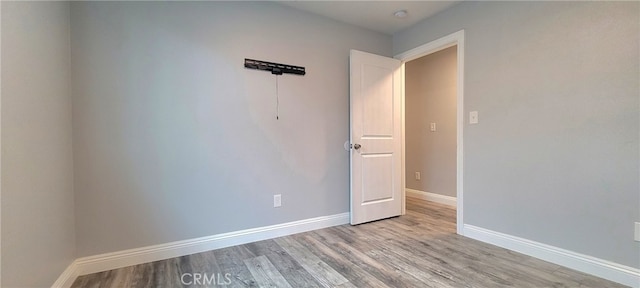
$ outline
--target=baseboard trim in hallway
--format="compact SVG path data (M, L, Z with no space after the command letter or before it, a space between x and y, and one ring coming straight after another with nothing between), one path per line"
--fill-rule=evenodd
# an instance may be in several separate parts
M300 233L349 223L350 216L348 212L338 214L307 219L280 224L225 233L209 236L126 250L79 258L70 265L54 284L54 287L69 288L78 276L135 265L208 251L228 247Z
M464 226L464 236L487 243L514 251L543 260L615 282L632 287L640 288L640 269L638 269L601 259L552 246L506 234L466 224Z
M447 196L439 194L417 190L405 188L406 196L409 197L430 201L450 206L455 208L457 205L457 198L455 197Z
M77 269L76 261L73 261L65 270L54 283L51 287L58 288L70 288L79 275Z

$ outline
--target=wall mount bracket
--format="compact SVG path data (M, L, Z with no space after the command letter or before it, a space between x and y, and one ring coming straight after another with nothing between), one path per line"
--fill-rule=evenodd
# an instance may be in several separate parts
M276 63L257 60L245 58L244 65L245 68L260 70L265 71L270 71L272 74L277 75L287 74L304 75L306 74L305 67Z

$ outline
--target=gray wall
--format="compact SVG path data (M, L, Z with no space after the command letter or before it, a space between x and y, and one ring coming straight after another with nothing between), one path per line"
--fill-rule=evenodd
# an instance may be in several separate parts
M342 144L348 139L348 55L351 48L391 56L391 37L339 23L273 3L184 2L168 3L75 2L71 4L75 181L77 225L77 247L79 256L108 252L321 216L347 212L349 208L349 157ZM279 77L280 120L275 119L275 75L243 68L244 57L307 67L307 76L286 75ZM282 194L282 208L273 208L273 194Z
M457 93L457 48L454 46L406 63L405 68L405 114L406 124L405 128L406 174L406 186L411 189L454 197L456 197L456 141L457 129L456 125ZM430 123L436 123L436 132L430 131ZM421 172L421 179L416 181L415 172Z
M465 112L479 110L479 125L464 125L464 219L465 223L525 238L634 267L640 268L640 246L633 239L633 221L640 221L639 153L640 57L640 2L548 2L542 3L464 2L393 37L394 53L399 53L465 28Z
M64 2L8 2L2 1L1 24L2 28L1 67L2 106L1 111L2 173L2 242L2 287L49 287L75 258L74 211L72 168L72 144L71 99L69 91L70 60L69 53L69 4Z

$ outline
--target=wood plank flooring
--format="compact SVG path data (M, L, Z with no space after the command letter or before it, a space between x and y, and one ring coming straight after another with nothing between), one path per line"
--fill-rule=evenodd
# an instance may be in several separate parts
M302 287L598 287L626 287L618 284L455 234L455 209L431 202L407 198L407 215L356 226L344 225L263 241L82 276L75 281L72 287Z

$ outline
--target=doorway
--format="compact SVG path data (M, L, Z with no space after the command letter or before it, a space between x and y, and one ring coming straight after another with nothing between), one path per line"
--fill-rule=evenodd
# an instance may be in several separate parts
M406 189L407 197L412 197L455 207L456 202L456 64L457 46L453 46L405 63L405 114L406 132L405 136L406 166Z
M419 194L414 196L431 197L432 200L438 200L456 207L456 229L458 234L463 235L463 148L462 144L464 117L463 113L464 37L464 31L462 30L398 55L394 58L404 61L403 78L405 82L403 94L402 109L403 128L402 147L403 162L402 177L405 190L402 206L403 215L406 211L406 194ZM420 59L426 56L455 57L455 71L449 71L456 74L452 78L455 92L449 91L454 99L449 99L449 105L455 105L449 108L447 113L456 115L441 115L437 116L433 114L420 116L414 112L415 99L407 98L407 88L408 81L413 76L406 73L415 73L420 70L417 66L422 62L428 62L428 59ZM440 150L443 157L432 157L435 155L407 155L409 151L414 149L416 139L430 142L433 149L444 149L449 151ZM422 160L439 161L451 167L435 172L436 167L444 164L438 163L417 164L412 158L407 162L407 157L422 157ZM417 189L413 189L409 187L424 187L420 189L435 189L439 191L425 191ZM455 148L442 146L444 143L453 143ZM408 123L415 120L420 123ZM437 178L443 181L432 181ZM426 175L423 170L428 170ZM407 119L408 115L413 119ZM421 168L416 168L422 164ZM424 183L428 180L429 184ZM448 103L439 103L445 105Z

